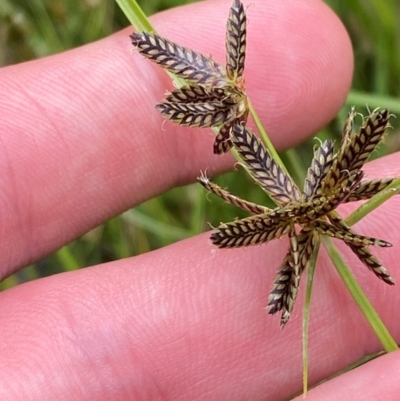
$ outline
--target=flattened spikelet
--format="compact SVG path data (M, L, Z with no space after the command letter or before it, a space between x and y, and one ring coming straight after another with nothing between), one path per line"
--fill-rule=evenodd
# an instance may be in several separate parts
M209 101L211 102L199 103L177 103L163 102L157 105L156 108L164 117L180 125L190 127L210 127L217 126L233 119L235 115L232 115L232 109L231 105L221 101Z
M342 168L347 168L351 173L362 168L364 164L368 159L371 154L376 148L383 138L389 123L389 119L390 115L388 110L383 110L375 109L370 115L366 117L359 133L351 137L351 142L346 151L349 156L343 158L343 160L347 159L348 166L342 164Z
M288 290L290 283L292 272L292 268L289 262L291 259L291 250L289 250L284 259L282 264L279 269L275 279L271 290L269 296L267 308L269 314L274 314L283 309L286 303L286 299L288 295Z
M209 191L218 196L227 202L238 207L251 213L258 214L263 214L267 213L269 209L251 202L246 201L229 193L229 192L223 189L216 184L211 182L203 172L200 177L196 178L198 182Z
M233 144L230 138L233 124L238 120L234 120L234 121L222 125L217 135L216 136L213 149L214 154L222 154L227 152L232 148Z
M300 283L301 272L300 263L300 254L298 238L295 229L293 225L288 233L290 246L291 258L289 262L292 268L292 272L287 290L287 295L285 299L285 305L284 303L285 312L282 316L281 321L281 327L283 327L287 322L294 305L297 296Z
M294 183L289 175L284 171L280 167L271 156L271 155L261 142L252 132L238 123L233 129L233 135L232 140L246 166L249 173L260 186L275 200L280 204L288 203L293 200L299 200L300 194L297 187Z
M209 101L221 101L225 99L226 95L223 89L219 88L205 88L200 86L196 86L184 86L180 88L175 89L169 93L166 97L165 102L174 103L203 103Z
M372 254L368 247L361 244L357 244L346 242L346 243L363 264L367 266L376 276L385 282L391 285L395 283L392 278L386 269L382 265L380 261ZM349 231L351 230L345 221L341 219L337 216L328 216L333 225L345 231Z
M346 120L343 130L342 134L342 138L339 151L338 154L343 154L346 150L346 148L350 145L351 141L351 137L354 123L354 120L357 114L355 111L354 107L352 107Z
M372 254L368 247L364 246L360 246L349 244L349 246L362 263L368 267L376 276L385 282L390 285L394 285L394 281L388 272L382 265L380 261Z
M230 10L227 26L226 41L226 68L228 77L234 81L239 81L243 78L245 60L246 42L246 17L243 5L240 1L235 0Z
M355 189L345 201L345 202L349 202L369 199L375 195L389 186L394 180L394 178L385 178L383 179L376 179L374 180L361 182L359 186L355 188Z
M348 177L360 170L371 154L382 139L389 124L389 119L390 115L388 111L376 109L368 116L364 120L359 132L348 136L342 143L340 150L336 156L334 162L323 183L322 191L327 190L334 190L334 188L345 183ZM353 124L348 122L345 125L350 127ZM351 128L344 129L347 133Z
M293 267L294 263L293 256L293 246L291 245L287 254L279 270L270 293L267 309L270 314L273 314L281 310L283 311L281 319L281 327L284 327L290 317L298 291L301 274L306 268L308 264L315 245L314 238L314 232L303 230L297 237L298 250L298 269L297 274Z
M212 242L220 248L233 248L260 244L265 243L271 240L280 238L285 235L290 227L282 222L273 222L269 221L266 215L256 215L243 219L237 220L233 222L221 224L211 235Z
M208 57L187 48L181 46L160 36L155 33L140 32L131 34L132 43L143 56L159 65L163 68L182 78L200 85L215 86L220 86L225 84L227 78L225 68Z
M269 219L294 219L295 222L300 223L304 223L311 222L331 212L351 194L353 188L359 184L363 174L362 172L357 172L359 173L352 178L352 182L350 186L345 186L337 190L334 194L325 196L323 195L315 195L311 197L306 201L300 202L292 202L281 207L275 209L269 213Z
M322 234L335 238L340 239L349 244L357 246L368 246L372 245L382 247L388 247L392 246L389 242L379 239L367 236L360 235L356 233L350 229L346 230L330 224L324 221L320 220L315 220L312 225L316 230Z
M330 140L325 140L314 152L314 156L310 167L307 172L304 185L303 194L303 199L307 200L308 198L317 193L320 188L321 183L326 176L333 162L334 150L334 143Z

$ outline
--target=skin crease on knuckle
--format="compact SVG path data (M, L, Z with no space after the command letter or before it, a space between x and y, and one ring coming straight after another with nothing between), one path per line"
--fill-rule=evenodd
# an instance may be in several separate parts
M228 399L279 400L299 390L301 385L301 366L300 307L291 327L280 333L277 320L269 317L263 309L277 266L267 269L271 261L280 261L285 244L231 251L213 251L206 234L149 254L29 283L1 294L0 326L2 334L0 370L3 384L0 389L1 399L156 400ZM213 137L202 132L189 133L166 124L164 133L159 130L162 118L143 121L138 132L150 132L149 136L126 142L127 131L138 115L116 99L111 87L105 96L110 96L110 115L121 113L115 123L82 135L65 114L66 131L85 148L94 143L94 151L87 160L77 159L75 141L67 143L68 155L60 154L55 175L48 174L56 161L42 153L33 155L26 151L26 159L14 173L17 184L22 182L18 175L31 166L32 177L38 172L40 184L48 178L50 200L42 207L36 199L31 209L29 237L37 238L34 248L22 260L20 254L28 245L22 244L7 256L9 269L47 253L107 218L142 200L142 186L152 183L145 196L151 197L175 184L193 180L200 169L213 164L216 172L227 169L232 160L218 161L209 155ZM247 84L249 94L278 147L282 149L309 136L331 118L343 102L351 80L352 62L350 43L339 21L322 3L314 1L257 3L247 8L250 21ZM322 288L315 290L316 316L323 329L312 325L315 330L328 331L323 342L315 338L310 350L314 367L311 380L320 379L377 347L376 342L369 339L366 327L359 316L350 324L339 318L329 333L326 315L338 316L340 308L350 322L355 308L341 287L331 265L322 258L318 280ZM183 44L205 52L222 59L221 44L202 40L206 25L223 39L225 13L232 1L209 1L160 14L152 19L160 32ZM106 40L120 47L118 57L127 57L122 66L125 78L130 79L125 69L133 69L141 62L131 60L128 35L124 32ZM171 84L154 69L147 76L158 78L145 113L155 113L153 104ZM105 54L102 45L79 50L82 57L91 54L96 63L107 62L111 54ZM131 158L138 146L159 157L167 157L156 165L145 161L149 154ZM61 211L55 208L75 182L80 196L72 197ZM15 226L10 224L4 232L11 235L8 245L20 235L25 222L20 220ZM121 74L121 65L104 68L105 77L112 82ZM122 134L123 140L113 139L112 153L106 156L109 130ZM344 350L329 337L333 333L350 338ZM133 78L122 86L116 91L126 103ZM147 180L135 181L131 176L138 168L138 158ZM269 37L260 34L266 18L271 18ZM87 77L83 63L80 72L75 88ZM58 234L71 215L76 215L64 234ZM395 266L395 254L390 250L384 260ZM46 68L57 68L64 55L50 63ZM170 170L172 178L162 181L160 172ZM186 150L194 143L199 147L194 156ZM86 91L99 91L99 86L83 85ZM95 189L100 176L108 185ZM330 361L325 348L329 340L330 355L337 354ZM369 285L371 276L363 274L363 284ZM283 61L278 66L268 63L268 59ZM106 160L99 170L97 161L104 156ZM394 314L394 304L382 314ZM220 7L220 14L211 14L212 7ZM44 167L39 169L37 159L43 158ZM29 116L39 122L39 112ZM100 117L93 107L93 119ZM310 48L319 56L312 59ZM66 60L75 58L73 50ZM78 181L83 171L86 180ZM66 99L70 92L63 88ZM59 176L68 177L60 183ZM327 299L338 295L339 300Z

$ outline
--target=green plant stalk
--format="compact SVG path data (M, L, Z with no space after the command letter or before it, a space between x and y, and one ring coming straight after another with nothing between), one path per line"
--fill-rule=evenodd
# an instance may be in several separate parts
M139 31L148 31L152 32L156 30L153 27L140 7L135 0L115 0L131 24Z
M397 349L392 347L395 343L388 331L381 321L352 275L349 268L341 258L339 253L333 243L328 238L324 238L324 246L327 242L329 246L329 254L336 267L336 262L340 261L340 275L346 286L349 290L352 296L356 301L368 322L374 330L377 336L380 340L385 350L388 349L392 350ZM138 5L135 0L116 0L119 5L129 20L137 30L154 31L154 29ZM288 171L287 170L271 142L257 114L249 101L249 109L262 138L265 144L277 162L284 171ZM178 80L170 74L169 74L178 84L182 84L182 80ZM356 103L356 93L353 92L352 100ZM237 153L233 152L234 156L238 159ZM369 307L365 307L368 303ZM365 104L365 99L362 103Z
M55 27L55 25L49 14L47 9L43 1L36 0L31 2L30 3L30 8L38 22L40 23L36 26L40 27L41 34L47 43L51 44L50 48L52 52L60 52L65 50L65 47L62 42Z
M20 281L17 275L15 274L6 278L0 282L0 291L4 291L9 288L11 288L20 284Z
M354 300L380 341L385 351L388 352L398 350L398 346L381 320L353 275L346 265L337 249L334 245L331 239L323 236L322 241L334 265L342 280L345 284Z
M400 192L400 177L392 182L389 186L365 202L346 218L346 223L351 226L355 224L367 215L392 197Z
M302 162L301 158L299 156L299 152L297 148L293 147L284 152L283 157L285 161L286 158L287 163L290 167L290 171L292 172L292 176L296 184L300 187L304 182L305 178L306 168Z
M365 92L356 91L352 90L348 95L346 102L347 105L353 105L365 107L366 104L372 107L379 106L388 109L392 112L398 114L400 113L400 99L391 97L390 96L378 95Z
M248 100L248 104L249 110L260 133L263 142L268 149L270 151L271 155L274 159L285 172L288 173L287 169L273 145L265 129L264 128L260 119L252 105L250 101L251 100Z
M68 245L67 245L58 250L55 254L57 258L61 263L65 271L71 271L79 269L80 266L78 262L71 251L71 250Z
M305 396L308 390L308 369L309 365L308 354L308 340L309 338L308 333L310 314L311 303L312 289L314 276L318 253L320 245L320 241L319 239L310 258L309 265L307 271L307 281L305 302L303 310L302 335L303 349L302 347L303 365L303 395Z
M125 220L129 222L133 223L139 227L144 228L152 234L157 235L164 237L167 235L174 240L181 240L191 235L190 231L182 229L178 227L164 223L160 222L160 221L150 217L136 208L129 210L122 215Z
M367 355L353 363L325 378L309 387L308 390L318 387L322 384L342 375L343 374L355 369L356 368L385 354L384 350L376 353ZM304 392L299 391L286 398L282 401L291 401L297 397L304 395Z

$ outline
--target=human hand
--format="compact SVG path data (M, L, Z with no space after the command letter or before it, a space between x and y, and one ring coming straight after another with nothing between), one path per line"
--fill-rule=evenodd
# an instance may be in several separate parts
M212 250L207 233L141 256L37 280L0 293L0 334L0 394L2 400L131 400L135 399L206 400L280 400L301 390L301 307L295 307L292 320L282 333L279 329L279 317L271 318L263 308L286 245L277 241L266 246L226 251ZM85 47L37 61L0 70L0 115L2 183L0 272L3 277L54 250L103 221L171 187L192 182L202 169L214 174L232 168L232 157L212 155L213 136L205 130L190 130L167 123L162 131L163 120L153 108L171 85L166 74L132 51L127 30ZM247 93L264 121L277 148L282 149L299 142L329 121L335 114L345 97L351 81L352 57L349 40L339 21L320 1L291 1L281 2L255 2L248 10L249 25L246 67ZM310 381L316 382L381 348L326 258L322 252L317 266L310 331ZM224 23L231 0L200 3L163 13L152 18L160 33L173 40L224 61ZM381 358L310 391L308 399L339 399L342 391L348 399L383 397L398 393L396 367L399 362L396 353ZM386 238L395 246L378 253L394 277L400 233L394 229L388 237L386 226L400 205L399 199L392 200L359 224L358 232ZM357 262L354 271L393 334L399 336L400 326L392 318L399 303L393 288L388 288ZM400 165L394 156L365 167L371 176L399 175Z

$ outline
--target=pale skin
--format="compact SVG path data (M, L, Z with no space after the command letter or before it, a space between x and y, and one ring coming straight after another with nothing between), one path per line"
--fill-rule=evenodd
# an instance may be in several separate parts
M244 249L215 251L208 240L209 232L147 254L30 282L0 294L0 400L281 400L302 389L301 318L304 288L300 292L292 319L282 332L279 328L279 317L270 317L264 309L272 282L287 245L285 241ZM131 50L130 29L89 45L58 55L0 70L1 195L0 200L0 275L4 277L51 252L109 218L172 187L192 182L205 168L210 176L233 167L232 156L215 156L212 152L213 137L209 130L192 130L165 123L153 108L171 85L166 73ZM279 151L310 137L336 115L350 87L353 58L349 38L337 17L318 0L290 0L283 2L253 1L247 12L249 20L246 71L247 91ZM310 333L310 381L314 384L370 353L382 349L323 252L319 257L314 289ZM160 33L179 43L212 55L216 60L224 62L224 33L230 0L199 3L157 15L152 20ZM400 354L391 353L309 391L308 400L368 399L390 400L400 393ZM357 232L390 240L394 248L373 250L399 282L398 254L400 247L400 230L392 223L400 214L400 198L394 198L357 225ZM400 337L398 288L385 285L355 259L345 247L340 246L366 292L397 342ZM400 175L400 164L395 154L365 167L369 178ZM339 210L345 215L354 205Z

